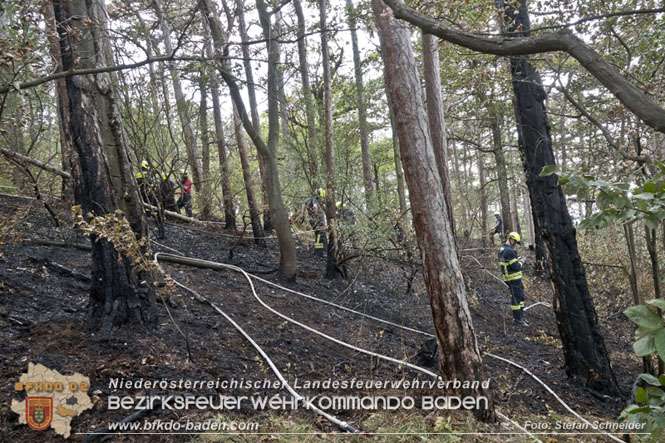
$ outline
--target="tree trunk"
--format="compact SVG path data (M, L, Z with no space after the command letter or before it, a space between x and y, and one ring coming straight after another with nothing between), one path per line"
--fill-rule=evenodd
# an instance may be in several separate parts
M205 220L211 218L211 206L210 201L212 197L212 188L210 184L210 146L208 130L208 121L207 90L205 81L202 77L199 81L200 102L199 113L199 120L202 158L202 177L204 181L199 196L199 200L207 200L201 204L202 208L201 218Z
M658 240L657 237L657 230L649 227L645 225L645 237L651 264L651 270L654 287L654 298L658 299L662 299L660 283L660 269L658 252L657 247ZM662 357L658 359L658 375L665 373L665 362ZM662 316L662 312L658 308L658 314Z
M70 132L69 111L69 105L65 78L55 80L57 103L60 140L62 163L62 170L67 173L71 174L74 166L73 147L73 140ZM55 64L55 72L62 72L62 60L56 26L52 2L44 2L42 5L42 11L44 18L47 38L49 42L49 48L51 56ZM62 197L65 201L73 202L74 196L74 190L72 180L63 177L61 189Z
M203 190L204 179L198 151L190 118L188 114L188 109L179 76L174 63L168 63L176 101L176 107L181 124L183 133L183 140L187 150L188 162L194 179L193 183L197 193L201 194ZM170 37L170 27L165 18L161 5L160 0L152 0L153 5L161 28L163 41L167 55L173 54L173 49ZM210 208L206 208L205 204L210 202L203 198L198 198L198 207L201 214L210 213Z
M253 181L251 173L250 165L247 154L247 150L242 127L242 123L234 104L234 131L240 159L245 186L252 230L256 245L265 246L265 236L260 218L260 212L256 200Z
M583 379L589 387L615 396L620 392L610 364L609 356L604 344L587 284L585 273L577 247L575 230L568 212L564 195L556 176L540 177L539 174L544 166L555 164L551 142L550 127L544 105L546 95L539 78L526 56L510 58L513 88L516 99L518 143L527 177L536 233L542 236L547 251L548 265L554 288L554 306L559 330L562 342L567 375ZM501 0L499 7L506 10L504 18L509 32L520 30L517 34L528 35L529 21L526 2L520 2L518 10Z
M275 20L273 30L273 34L276 38L277 50L279 54L279 67L277 71L279 90L279 102L280 124L283 138L287 140L290 136L288 121L288 106L285 92L284 71L287 65L281 61L281 50L279 41L282 37L282 18L281 9L275 13ZM274 2L276 6L278 2Z
M396 177L398 197L400 208L400 216L406 213L407 209L406 196L405 198L404 176L400 152L399 139L394 116L394 107L391 102L389 94L388 96L389 112L391 127L391 134Z
M483 244L484 246L487 239L488 226L487 223L488 218L487 207L487 196L485 170L482 153L479 149L476 153L477 159L477 164L479 176L480 208L481 217L480 226Z
M261 133L261 126L257 103L253 74L249 49L250 45L244 15L244 1L237 0L237 6L239 25L239 30L241 38L241 47L244 67L247 85L247 94L249 99L250 107L251 119L254 130L260 137ZM265 161L262 153L257 145L257 155L261 180L261 187L264 205L268 200L268 180L265 174ZM264 232L268 234L273 231L273 225L269 209L263 213L264 227Z
M536 247L535 240L535 230L533 220L532 211L529 199L528 192L523 194L523 200L525 219L527 230L529 242L528 241L529 249L535 249Z
M105 215L122 208L138 240L148 233L122 127L122 122L114 90L114 80L112 74L98 74L89 76L67 77L65 81L68 102L69 124L73 142L73 178L75 203L81 206L85 218L92 210L97 215ZM144 282L148 277L132 268L130 257L124 257L105 239L92 242L92 274L90 291L89 326L102 337L108 337L121 330L144 329L149 331L157 326L154 293L150 284ZM75 60L79 61L78 69L112 65L103 0L74 0L69 2L54 0L53 5L59 39L63 70L73 69ZM72 30L76 31L77 38L69 38ZM92 21L93 26L85 25L85 21Z
M229 88L232 100L236 106L242 122L246 131L265 160L265 176L267 180L268 201L280 249L280 256L279 275L290 281L296 280L297 264L295 245L292 235L287 213L282 199L276 157L279 137L278 88L276 72L278 60L270 30L269 16L263 0L257 0L256 4L268 51L268 114L269 118L268 145L264 143L259 134L254 128L247 113L238 87L232 74L218 64L219 72ZM225 37L216 15L212 6L210 0L198 0L198 5L206 16L210 27L215 55L221 56L225 43Z
M305 109L307 121L308 141L307 147L309 154L309 164L311 180L311 191L313 192L318 186L318 164L317 160L319 153L319 143L315 116L316 112L312 97L312 93L309 80L305 34L306 25L300 0L293 0L293 4L295 9L298 21L297 27L299 68L302 84L302 93L305 103Z
M358 109L358 113L361 147L361 152L362 166L366 200L369 202L373 194L371 161L370 152L366 105L361 62L358 43L356 12L352 0L346 0L348 21L351 33L356 93L356 100Z
M443 192L447 205L447 216L451 224L452 232L456 232L452 194L447 159L447 141L445 133L445 124L443 110L444 103L441 94L441 89L439 55L439 39L429 34L422 33L423 55L423 68L426 94L427 112L431 137L436 160L437 169L443 186Z
M408 28L394 19L382 0L373 0L374 17L378 25L386 80L396 122L407 181L417 239L423 262L423 272L432 310L439 348L446 351L440 353L440 370L445 380L483 381L485 377L467 300L466 292L450 224L445 216L447 209L441 179L436 169L428 166L436 164L421 94L421 88L415 60L411 47ZM463 394L487 398L487 405L477 404L476 414L480 418L494 421L494 407L490 391L480 387L476 389L461 390Z
M324 100L324 135L326 151L325 155L327 172L327 187L326 210L328 217L328 251L326 273L326 277L330 279L336 277L337 273L337 258L338 244L337 233L335 224L336 212L335 187L335 153L333 139L332 91L332 83L330 69L330 62L326 20L327 16L326 7L326 0L319 0L319 10L323 76Z
M225 218L225 229L233 231L237 230L236 223L236 215L230 181L230 176L228 166L226 148L226 140L224 134L224 130L220 102L220 97L217 74L212 70L210 73L210 79L212 86L211 91L213 106L213 112L215 128L216 142L219 160L223 202ZM208 28L205 33L206 42L205 44L207 57L213 56L212 44L210 40L210 33ZM228 61L224 60L222 63L228 65ZM208 22L204 22L205 27Z
M515 231L522 235L521 227L519 219L519 212L517 196L516 191L516 186L513 186L511 190L511 206L512 222Z
M490 107L490 126L492 134L493 148L493 152L495 159L497 171L497 179L499 191L499 196L501 207L501 213L503 224L504 234L514 231L510 209L510 197L508 185L508 174L502 144L500 123L502 118Z

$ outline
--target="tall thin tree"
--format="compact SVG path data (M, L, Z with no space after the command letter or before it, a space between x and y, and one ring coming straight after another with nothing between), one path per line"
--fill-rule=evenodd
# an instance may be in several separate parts
M482 361L471 319L463 277L457 256L455 242L447 214L446 202L440 177L435 166L436 162L422 99L421 86L408 30L403 23L398 24L382 0L372 0L374 16L378 25L388 93L391 97L408 186L416 237L423 261L423 273L429 297L438 342L441 349L439 367L444 379L474 380L481 381L485 379ZM476 388L463 389L467 394L489 399L486 405L477 404L476 416L486 420L494 420L494 408L490 391L480 386Z

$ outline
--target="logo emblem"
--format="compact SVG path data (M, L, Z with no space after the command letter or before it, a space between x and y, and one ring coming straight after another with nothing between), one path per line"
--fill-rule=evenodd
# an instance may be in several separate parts
M31 429L39 431L47 429L51 424L53 417L53 397L26 397L26 419L27 423Z

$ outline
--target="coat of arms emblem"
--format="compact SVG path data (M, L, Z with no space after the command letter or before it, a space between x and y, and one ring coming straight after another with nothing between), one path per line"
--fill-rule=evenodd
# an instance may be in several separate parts
M53 397L26 397L26 419L27 423L31 429L39 431L47 429L51 424L53 417Z

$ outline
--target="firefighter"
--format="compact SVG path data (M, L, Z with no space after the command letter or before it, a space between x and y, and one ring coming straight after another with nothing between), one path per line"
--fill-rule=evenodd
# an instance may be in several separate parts
M152 186L152 176L150 172L150 167L147 161L143 160L140 167L140 171L136 175L136 179L140 194L143 201L144 202L153 206L157 205L156 204L153 193ZM150 214L150 209L146 209L146 213Z
M187 169L182 169L180 179L178 180L178 184L180 188L180 196L177 202L177 206L178 212L183 207L185 208L186 214L189 218L193 217L192 210L192 198L191 193L192 183L188 176Z
M175 199L175 191L177 187L175 182L166 176L167 175L162 174L160 184L160 196L163 207L167 210L175 212L178 210Z
M503 233L503 223L502 218L499 213L494 213L495 219L495 225L488 231L490 236L490 239L493 245L495 244L494 241L495 234L498 234L500 238L502 237Z
M304 220L306 212L308 214L311 227L314 231L315 239L314 249L316 254L320 256L327 256L327 220L323 205L323 200L326 194L324 188L318 188L314 196L309 199L302 205L301 212L301 222Z
M529 326L524 317L524 295L522 279L522 267L525 262L524 258L519 256L514 248L521 240L520 235L515 232L511 232L506 237L506 241L500 248L498 252L499 263L504 281L510 289L511 295L510 305L513 317L513 324L520 326Z

